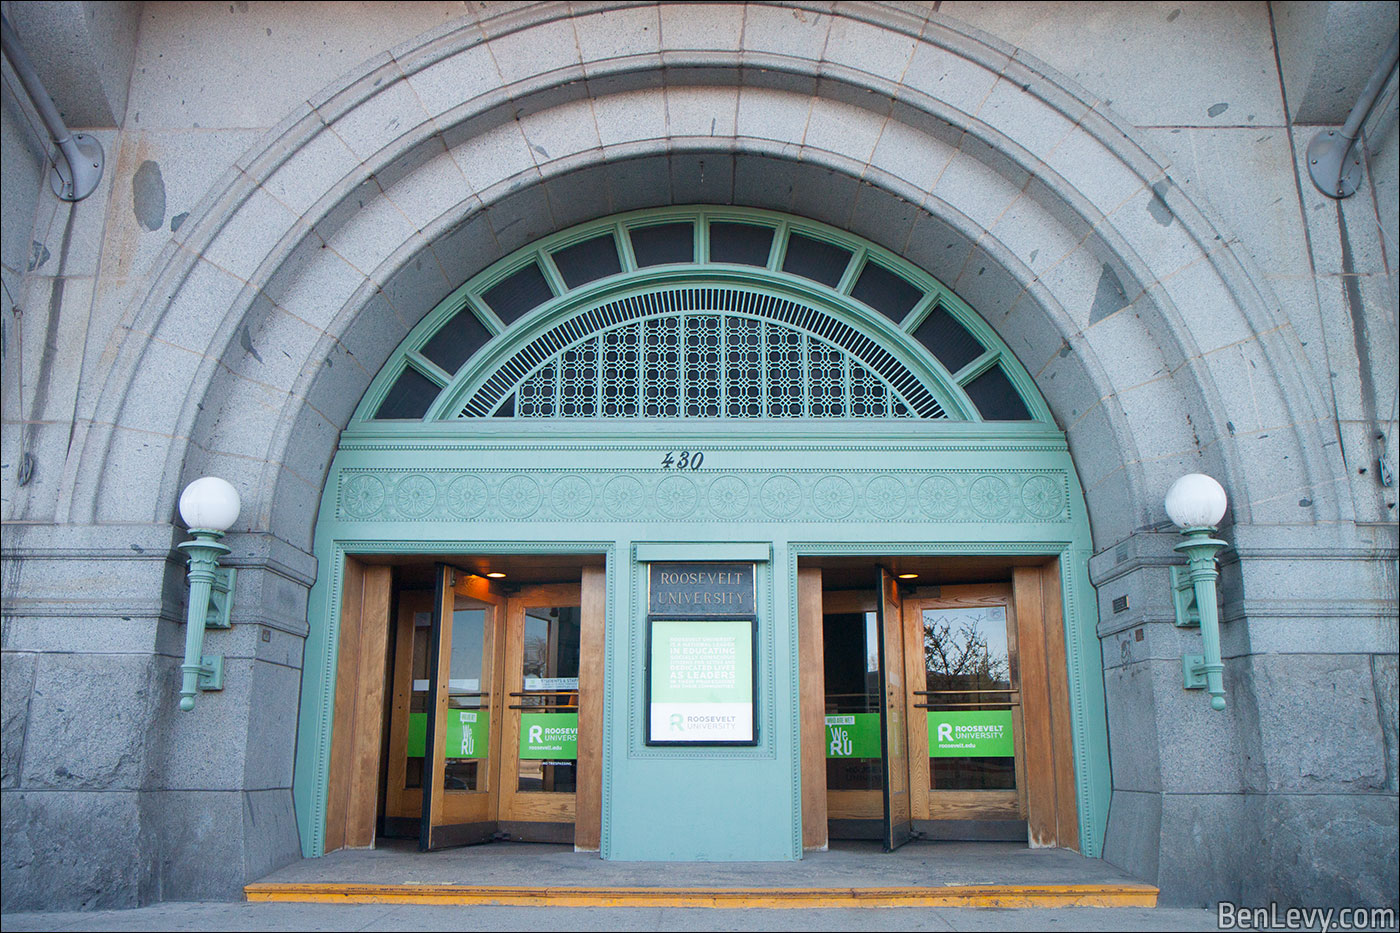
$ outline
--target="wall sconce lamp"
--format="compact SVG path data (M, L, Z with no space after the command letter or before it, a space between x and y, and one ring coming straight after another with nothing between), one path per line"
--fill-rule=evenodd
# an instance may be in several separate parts
M231 550L219 540L237 519L241 505L239 495L232 485L221 478L208 476L189 483L179 498L179 512L194 539L177 545L188 557L190 591L186 624L186 640L179 708L186 712L194 710L196 690L221 690L223 686L223 656L203 656L202 647L206 628L227 629L231 627L230 614L236 569L219 567L219 558Z
M1216 584L1219 576L1215 563L1216 553L1228 544L1211 536L1226 512L1227 498L1223 487L1210 476L1194 473L1183 476L1172 485L1165 497L1165 510L1186 539L1174 548L1187 556L1188 565L1171 567L1176 626L1181 627L1200 627L1204 654L1183 656L1183 676L1185 689L1206 689L1211 696L1210 704L1213 710L1224 710L1223 664L1221 659Z

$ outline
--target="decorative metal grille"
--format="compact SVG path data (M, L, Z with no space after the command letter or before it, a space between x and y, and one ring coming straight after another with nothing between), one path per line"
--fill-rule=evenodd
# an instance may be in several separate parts
M944 408L902 362L873 341L827 313L775 296L728 287L681 287L624 298L582 312L538 336L498 368L467 400L457 417L481 417L512 410L520 418L911 418L946 419Z

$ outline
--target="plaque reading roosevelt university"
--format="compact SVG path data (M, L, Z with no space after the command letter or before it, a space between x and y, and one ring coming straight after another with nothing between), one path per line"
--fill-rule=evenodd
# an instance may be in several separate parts
M649 593L649 615L655 617L714 618L753 617L755 611L754 565L750 563L669 562L650 564Z

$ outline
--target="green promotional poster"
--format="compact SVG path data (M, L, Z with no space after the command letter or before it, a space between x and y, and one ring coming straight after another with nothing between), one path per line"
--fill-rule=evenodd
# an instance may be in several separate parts
M578 713L521 713L519 739L519 759L544 759L577 760Z
M489 712L485 710L447 710L445 758L487 758L487 743L489 735ZM425 754L427 719L427 713L410 713L407 748L407 757L421 757Z
M651 632L650 681L650 740L672 742L748 742L754 739L753 713L753 622L726 620L653 620Z
M1008 710L994 711L929 711L927 720L930 758L980 757L1014 757L1012 713Z
M827 744L826 758L881 758L881 749L878 713L859 713L842 715L829 715L825 717Z

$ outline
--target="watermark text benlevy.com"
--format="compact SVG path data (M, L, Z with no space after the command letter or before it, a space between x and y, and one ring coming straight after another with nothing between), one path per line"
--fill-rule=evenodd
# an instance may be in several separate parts
M1334 930L1390 930L1396 927L1396 908L1334 908L1282 907L1274 901L1263 907L1244 907L1228 901L1222 901L1217 904L1217 924L1220 930L1319 930L1324 932Z

